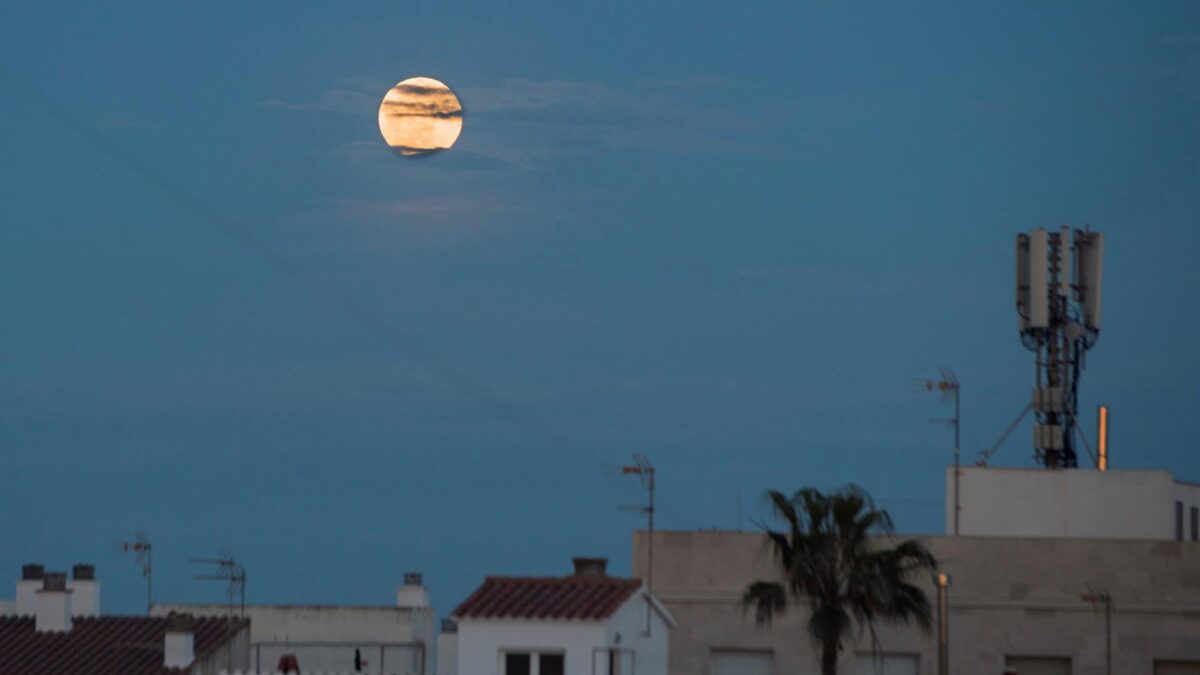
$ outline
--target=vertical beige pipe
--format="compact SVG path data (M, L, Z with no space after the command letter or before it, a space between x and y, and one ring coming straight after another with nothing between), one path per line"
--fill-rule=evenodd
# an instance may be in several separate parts
M1108 407L1102 405L1098 407L1097 428L1098 447L1097 466L1098 470L1103 471L1107 471L1108 465Z

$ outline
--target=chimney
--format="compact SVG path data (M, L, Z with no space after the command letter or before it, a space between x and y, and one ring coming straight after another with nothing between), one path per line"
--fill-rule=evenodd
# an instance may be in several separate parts
M440 632L437 637L437 666L436 675L458 675L457 660L457 622L452 619L443 619Z
M36 614L37 608L37 592L42 588L44 572L43 566L39 564L26 564L21 567L21 577L16 583L15 614L19 616L32 616Z
M194 660L194 621L192 615L172 612L166 617L166 627L164 641L164 668L185 668L191 665Z
M36 617L35 624L37 632L68 632L71 628L71 591L66 588L66 572L50 572L44 574L42 589L36 592Z
M72 578L67 585L68 589L72 591L71 603L73 616L86 617L95 617L99 615L100 592L100 584L95 578L95 569L93 564L76 564L72 570Z
M606 570L607 558L581 557L574 557L572 559L574 566L574 576L598 576L602 577L606 576Z
M423 584L423 574L414 572L404 573L404 585L397 589L397 607L404 608L429 608L429 599L428 590Z

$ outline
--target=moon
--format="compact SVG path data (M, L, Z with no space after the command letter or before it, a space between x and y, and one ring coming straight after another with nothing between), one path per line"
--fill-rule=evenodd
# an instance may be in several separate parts
M410 157L427 155L451 148L461 133L463 121L463 113L460 101L450 88L442 82L428 77L412 77L399 82L386 93L379 107L378 118L380 132L389 146L401 155Z

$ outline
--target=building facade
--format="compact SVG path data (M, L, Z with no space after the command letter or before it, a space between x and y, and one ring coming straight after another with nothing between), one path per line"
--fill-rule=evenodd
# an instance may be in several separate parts
M294 657L303 672L355 672L356 665L362 672L392 675L433 675L436 644L435 614L420 574L405 574L405 583L397 589L395 606L299 605L245 605L244 615L250 622L249 667L256 672L272 672L286 656ZM171 612L186 612L199 616L226 616L231 606L223 604L154 604L152 615L165 615ZM233 610L240 617L244 613L239 606Z
M1177 480L1167 471L1133 471L1057 470L963 466L958 469L958 534L986 536L1129 539L1200 541L1200 484ZM946 534L955 534L954 468L948 466L946 476Z
M673 617L644 587L640 580L608 577L601 559L576 559L576 574L563 577L490 577L452 613L457 625L453 638L442 643L455 650L454 666L458 675L666 675L668 666L669 633L674 623Z
M948 595L949 672L954 674L1049 673L1056 675L1200 675L1200 544L1189 541L1067 538L942 536L918 538L931 550L951 580ZM816 653L805 632L806 611L792 608L769 627L758 626L741 605L741 595L751 581L777 579L777 574L760 532L654 532L654 591L678 622L670 637L670 675L799 675L820 672ZM937 671L937 639L914 628L882 626L875 642L866 634L842 655L839 672L858 675L874 673L934 675ZM634 574L645 574L647 532L637 532L634 538ZM932 600L937 596L932 579L920 580ZM1112 670L1106 671L1106 656L1111 653Z

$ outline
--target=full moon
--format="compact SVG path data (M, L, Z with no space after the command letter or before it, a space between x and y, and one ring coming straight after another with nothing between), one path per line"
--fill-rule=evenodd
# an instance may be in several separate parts
M454 145L461 131L463 122L462 107L458 99L448 86L438 80L426 77L413 77L399 82L386 93L379 107L378 118L380 132L389 146L403 156L421 156L448 149Z

